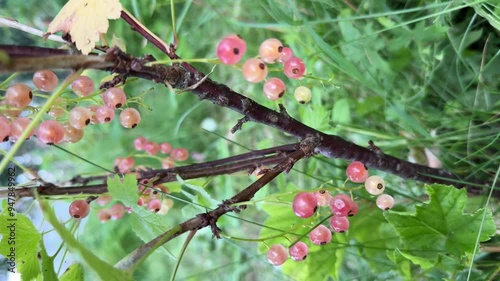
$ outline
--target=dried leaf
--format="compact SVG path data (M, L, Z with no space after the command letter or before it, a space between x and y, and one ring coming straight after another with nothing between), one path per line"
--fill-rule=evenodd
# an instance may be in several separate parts
M109 26L108 19L115 19L119 18L122 10L122 6L119 0L69 0L50 24L47 33L50 34L60 31L70 34L72 42L76 43L76 47L84 54L88 54L95 45L99 39L99 35L106 32Z

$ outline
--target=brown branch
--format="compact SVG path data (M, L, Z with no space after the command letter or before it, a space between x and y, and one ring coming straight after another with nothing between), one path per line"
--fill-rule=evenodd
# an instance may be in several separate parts
M143 180L156 179L151 183L147 183L150 187L158 184L177 181L177 175L186 180L191 179L230 174L242 171L251 172L256 168L263 166L273 165L282 161L300 145L297 143L260 150L253 151L239 155L208 162L167 169L137 171L139 174L138 183ZM70 185L65 185L41 182L39 185L32 187L24 187L15 189L16 197L32 197L34 188L40 196L54 196L84 194L102 194L107 192L107 179L111 174L88 177L77 177L70 180ZM6 198L8 194L8 190L0 190L0 198ZM86 185L92 182L100 182L96 184Z
M130 268L137 262L141 260L143 256L148 254L151 249L155 249L158 245L166 243L171 240L186 232L201 229L210 226L214 235L219 238L220 229L216 225L217 219L227 213L237 211L246 207L242 205L233 208L231 204L246 202L252 199L259 190L276 177L283 172L289 171L296 162L302 158L311 156L314 152L314 148L317 143L317 139L312 137L303 141L299 149L289 155L277 165L267 171L264 175L249 186L229 199L225 201L215 209L206 213L203 213L176 226L136 249L125 258L118 262L114 267L121 268Z

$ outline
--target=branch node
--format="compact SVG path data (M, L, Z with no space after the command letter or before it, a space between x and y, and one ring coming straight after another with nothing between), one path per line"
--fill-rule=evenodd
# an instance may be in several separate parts
M242 117L244 118L239 119L237 123L237 124L229 131L233 134L239 130L243 129L242 128L242 125L245 123L250 121L250 119L246 116Z
M377 146L376 146L372 140L369 140L368 145L369 143L369 150L373 152L378 155L381 155L382 153L381 149Z

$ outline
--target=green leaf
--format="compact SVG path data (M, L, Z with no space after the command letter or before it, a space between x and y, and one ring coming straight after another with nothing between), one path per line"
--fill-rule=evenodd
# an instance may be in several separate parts
M60 281L83 281L84 279L84 275L83 266L80 264L74 264L69 267L68 268L66 272L61 276Z
M150 211L141 206L137 205L139 196L137 182L135 175L127 175L122 178L116 175L112 178L108 178L107 184L111 196L116 199L121 201L124 205L131 208L132 212L130 215L130 223L132 230L136 233L139 238L145 242L148 242L165 232L170 228L164 216L158 214ZM159 247L159 251L163 254L170 257L174 257L174 255L168 251L166 247L164 246Z
M349 104L349 100L345 98L343 98L334 102L331 119L334 124L347 124L351 123L350 109Z
M445 253L458 258L473 252L479 229L482 224L482 231L479 235L479 241L487 240L496 232L491 212L487 210L484 221L482 221L485 210L481 209L472 214L463 214L467 198L466 189L457 189L451 186L435 185L425 186L431 201L416 206L416 213L385 212L384 215L397 232L405 246L400 252L404 257L425 268L431 267L437 262L439 253Z
M88 249L77 241L70 231L65 228L58 220L53 210L47 202L38 197L38 200L45 217L54 228L54 229L61 237L70 251L74 254L87 266L97 273L102 280L112 281L114 280L119 281L132 280L131 272L120 270L105 262L95 255Z
M48 255L44 245L43 239L41 239L40 242L40 251L42 270L43 280L58 280L57 275L55 272L54 267L54 257L52 257Z
M8 259L7 264L10 267L15 267L21 275L21 280L31 280L37 277L40 273L40 265L37 254L39 243L41 239L41 235L30 220L30 219L21 214L16 214L13 218L5 212L0 217L0 234L2 237L0 244L0 254L4 256ZM8 263L12 257L15 261L15 266Z

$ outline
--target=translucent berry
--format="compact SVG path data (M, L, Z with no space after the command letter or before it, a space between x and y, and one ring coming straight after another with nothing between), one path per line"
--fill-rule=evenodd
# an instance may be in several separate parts
M141 119L140 112L133 108L126 108L120 113L120 117L119 117L121 125L126 128L135 128L139 123Z
M245 61L245 62L242 67L242 72L245 79L249 82L254 83L258 83L262 81L266 78L268 73L268 69L266 65L262 60L256 58L252 58Z
M137 137L134 141L134 146L137 151L143 151L145 149L145 145L149 142L148 141L145 137L140 136L142 137Z
M105 209L101 209L98 213L98 217L102 224L103 223L109 221L111 218L111 214L110 216L109 210Z
M314 192L314 197L315 195L318 201L318 206L328 206L332 197L332 195L326 190L320 190Z
M367 179L369 175L368 171L363 163L357 161L349 164L346 170L346 175L348 176L349 180L355 183L363 183Z
M312 93L310 89L304 86L300 86L296 88L294 92L294 96L297 101L302 104L308 103L311 99L312 95Z
M119 108L123 106L125 104L126 100L126 95L122 88L114 87L106 90L102 96L102 98L106 106L110 108Z
M349 228L349 219L348 221L347 217L343 217L333 216L330 220L330 226L333 231L336 232L342 233L348 230Z
M109 209L109 213L111 217L111 219L116 220L118 220L122 218L126 212L126 209L124 205L118 203L114 205Z
M129 173L133 167L134 167L135 163L134 159L131 157L119 157L115 159L115 163L114 163L120 173Z
M301 261L305 260L308 254L308 246L304 243L300 241L296 243L296 244L289 248L289 252L290 256L293 260L300 261Z
M281 265L287 260L288 256L287 250L286 249L283 245L279 244L275 244L270 247L270 248L267 253L267 259L269 263L275 266L277 266Z
M89 203L85 200L75 200L70 204L69 208L69 212L72 217L76 219L80 219L85 218L89 214L90 208Z
M304 218L308 218L312 216L315 212L317 208L318 202L316 196L311 193L307 192L299 192L294 198L292 206L294 213L299 217Z
M332 213L336 216L347 216L353 213L354 204L355 204L351 198L351 197L345 194L336 194L330 201L330 208Z
M160 145L157 143L152 141L148 141L144 146L144 150L150 155L155 155L159 153L160 149Z
M24 117L19 117L15 119L10 123L10 139L13 141L18 140L23 132L25 131L31 122L32 121L28 118ZM28 135L27 138L29 138L33 136L34 132L33 128ZM1 133L4 130L0 130ZM1 136L0 139L1 141Z
M5 97L6 104L16 108L23 109L29 105L32 100L33 96L31 89L31 88L24 84L14 84L8 88L6 92Z
M164 169L169 169L174 167L175 161L173 157L170 156L165 158L161 160L162 168Z
M11 125L9 121L5 117L1 116L0 117L0 142L8 141L9 140L9 136L11 133Z
M172 146L171 144L167 142L164 142L160 144L160 150L162 154L167 154L171 152L172 150Z
M183 148L175 148L174 150L173 148L170 154L174 159L176 161L186 161L189 157L189 153L187 149Z
M101 206L105 206L106 205L112 201L112 197L109 195L100 195L100 196L96 198L95 202L99 205Z
M266 63L275 63L281 56L283 48L283 45L280 40L279 40L275 38L270 38L261 43L261 44L259 48L259 57Z
M56 87L58 83L58 78L54 72L50 70L47 69L45 70L36 71L33 76L33 82L35 86L36 87L42 91L47 92L53 91Z
M147 207L149 210L156 213L157 212L159 212L162 206L162 203L160 199L153 199L148 203Z
M238 63L241 59L246 51L247 46L245 41L241 38L236 35L230 35L220 41L217 47L217 56L221 62L225 64L232 65Z
M83 138L84 135L83 130L77 129L69 124L65 124L63 125L64 133L63 142L75 143L79 141Z
M109 107L105 106L101 106L96 109L95 116L98 122L101 123L107 123L111 122L114 118L115 117L115 113L113 109Z
M99 106L95 104L92 104L85 107L91 112L91 117L90 122L91 124L95 124L102 123L98 121L96 114L99 107Z
M68 119L68 123L75 128L80 130L84 128L88 125L90 124L91 118L91 113L89 109L84 107L78 106L73 108L72 108L69 113Z
M317 245L323 245L330 242L332 238L332 234L330 230L325 226L323 225L319 225L313 230L309 233L309 237L312 243L316 244Z
M286 87L284 83L281 79L277 78L270 78L270 79L266 81L263 88L264 94L269 100L276 100L280 98L284 95L286 88Z
M284 74L288 77L293 79L297 79L303 76L305 72L305 65L303 61L299 58L295 57L293 57L289 59L284 63Z
M365 182L365 188L367 192L373 195L378 195L383 193L385 189L385 183L383 179L379 176L374 175L367 178Z
M394 205L394 198L390 195L386 194L382 194L378 196L376 200L376 204L379 208L383 210L387 210L391 209Z
M77 78L72 82L71 87L74 93L78 95L79 96L87 96L93 93L94 89L94 82L87 76L82 75Z
M38 126L38 127L35 134L41 142L45 143L46 144L56 144L60 142L63 138L64 136L64 129L62 125L58 122L54 120L47 120L43 122Z
M282 64L286 62L288 60L293 57L293 50L291 48L287 47L283 47L281 54L277 61Z

